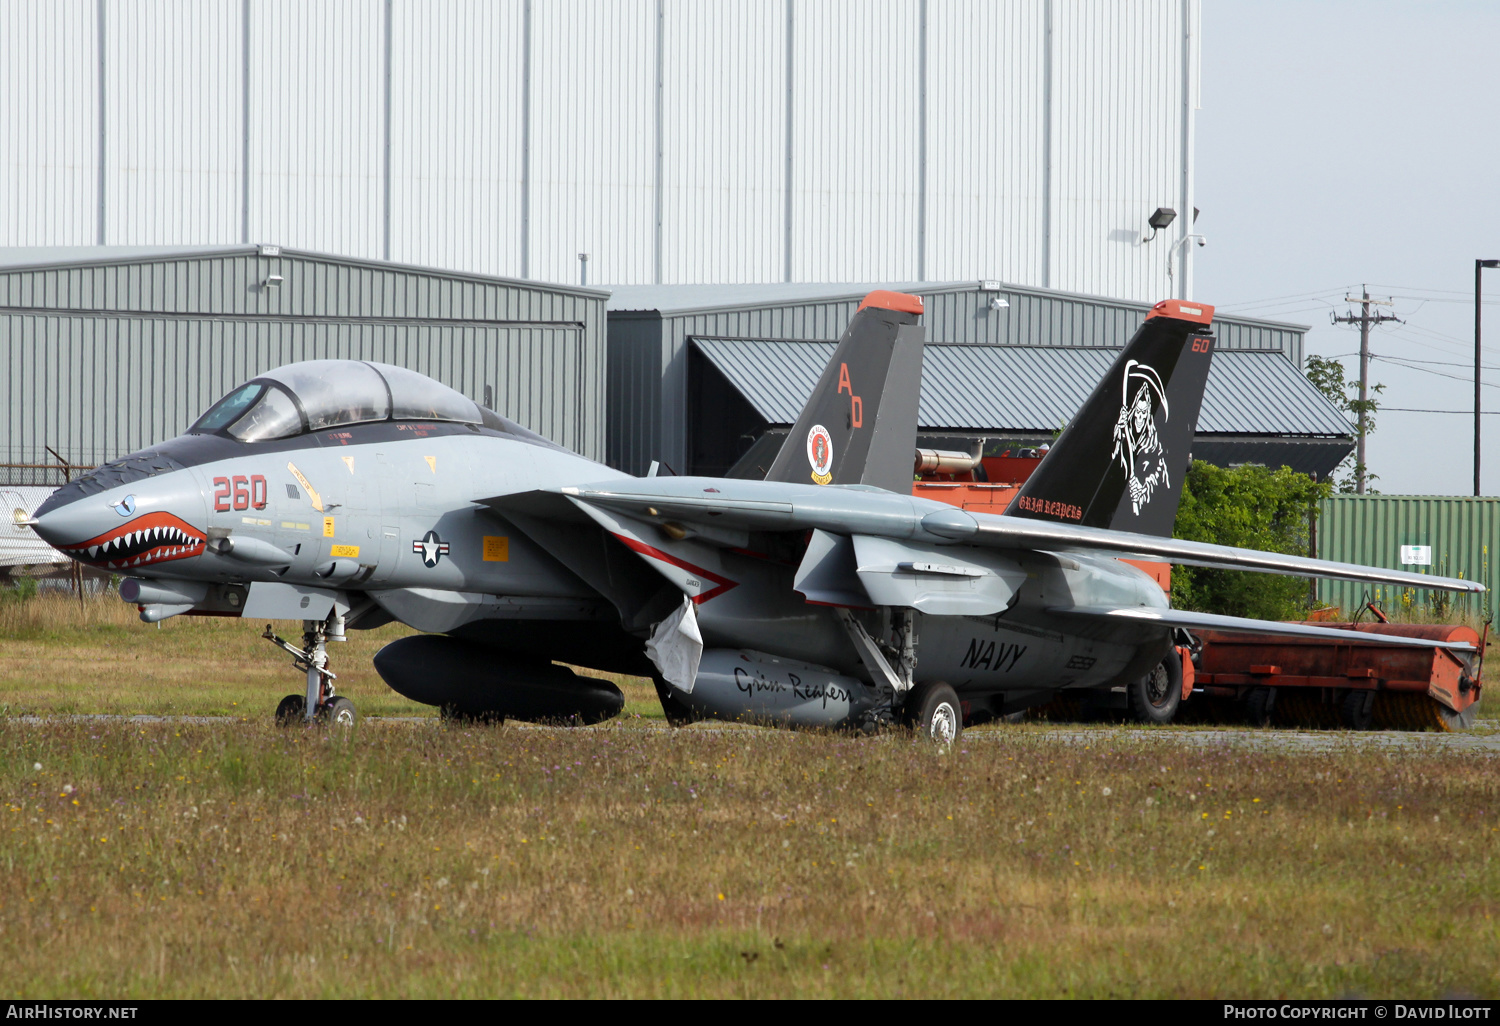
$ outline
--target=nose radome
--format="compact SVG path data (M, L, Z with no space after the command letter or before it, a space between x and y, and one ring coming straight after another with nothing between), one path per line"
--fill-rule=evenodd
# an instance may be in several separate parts
M201 555L207 542L204 502L191 472L179 471L83 494L64 503L44 505L33 526L38 536L64 554L83 563L111 570L129 570Z

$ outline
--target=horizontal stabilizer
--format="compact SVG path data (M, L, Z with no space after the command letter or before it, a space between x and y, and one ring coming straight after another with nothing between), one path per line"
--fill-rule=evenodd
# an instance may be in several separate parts
M955 541L990 547L1055 551L1082 550L1100 552L1123 558L1161 561L1176 564L1355 581L1374 584L1392 583L1414 588L1479 593L1487 589L1480 582L1207 543L1134 533L951 509L925 515L921 524L927 531Z
M1424 648L1438 647L1460 652L1474 652L1474 646L1465 642L1451 642L1315 626L1305 624L1269 621L1183 610L1142 607L1117 608L1097 607L1063 607L1048 609L1053 614L1091 619L1095 621L1158 624L1162 626L1284 636L1342 641L1363 644L1371 643Z

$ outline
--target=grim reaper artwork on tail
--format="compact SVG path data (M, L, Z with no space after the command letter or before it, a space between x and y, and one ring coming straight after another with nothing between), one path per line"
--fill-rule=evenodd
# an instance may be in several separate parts
M1170 482L1165 451L1160 441L1155 413L1159 410L1163 424L1168 420L1169 412L1160 376L1148 365L1130 359L1124 369L1122 406L1114 430L1114 455L1126 471L1133 512L1137 514L1148 504L1157 488L1169 488Z

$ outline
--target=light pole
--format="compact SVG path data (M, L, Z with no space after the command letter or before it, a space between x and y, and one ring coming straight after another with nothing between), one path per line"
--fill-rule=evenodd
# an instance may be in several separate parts
M1174 259L1179 249L1190 242L1195 241L1199 247L1204 247L1208 244L1206 238L1200 234L1187 234L1169 248L1168 274L1169 282L1169 292L1181 291L1175 287L1174 270ZM1188 299L1185 292L1177 298Z
M1474 496L1478 498L1481 494L1481 345L1482 269L1500 267L1500 260L1483 260L1475 259L1475 268L1474 337L1475 342L1474 425Z

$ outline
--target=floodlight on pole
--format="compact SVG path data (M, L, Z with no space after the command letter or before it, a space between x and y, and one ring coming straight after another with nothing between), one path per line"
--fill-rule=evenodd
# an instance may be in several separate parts
M1155 238L1157 232L1169 226L1175 220L1176 212L1173 208L1159 207L1148 217L1148 225L1151 230L1150 235L1142 235L1142 243L1148 242Z

